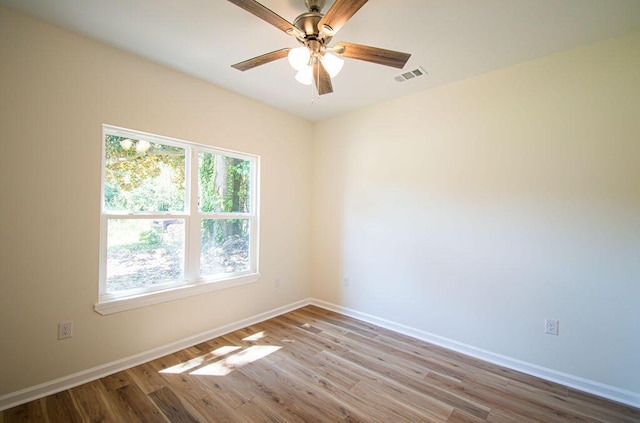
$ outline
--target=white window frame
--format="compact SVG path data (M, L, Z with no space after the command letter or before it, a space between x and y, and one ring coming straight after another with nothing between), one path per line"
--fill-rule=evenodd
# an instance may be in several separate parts
M94 307L97 312L104 315L241 285L256 282L260 277L259 270L259 156L238 152L148 133L103 124L102 129L101 192L100 223L100 250L98 300ZM181 212L143 213L121 213L106 211L104 202L105 182L105 135L115 135L135 139L142 139L185 149L185 210ZM185 219L184 281L159 285L155 287L141 288L124 292L106 294L107 248L107 224L109 219L165 219L169 217ZM199 212L198 207L198 156L200 152L222 155L249 161L251 169L249 213L229 213ZM249 270L206 278L200 277L200 244L201 220L211 218L248 219L250 240L249 251Z

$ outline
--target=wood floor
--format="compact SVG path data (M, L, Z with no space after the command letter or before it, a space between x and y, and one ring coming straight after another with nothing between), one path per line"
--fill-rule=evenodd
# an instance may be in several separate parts
M624 406L472 358L313 306L308 306L108 377L7 410L0 414L0 422L368 422L640 422L640 410Z

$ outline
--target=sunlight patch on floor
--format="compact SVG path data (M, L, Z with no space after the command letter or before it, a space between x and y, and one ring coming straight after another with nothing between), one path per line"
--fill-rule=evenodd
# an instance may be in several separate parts
M255 345L216 362L207 365L190 373L192 375L224 376L232 372L235 368L239 368L263 358L277 351L281 348L280 346L266 345Z
M199 357L197 357L187 361L165 369L161 370L160 373L176 374L180 374L200 366L204 363L213 359L221 357L242 348L238 346L223 346L209 353Z
M230 373L234 370L261 359L277 351L282 348L281 346L267 345L255 345L245 348L238 346L227 345L218 348L208 353L159 371L159 373L170 374L182 374L187 372L191 375L224 376ZM243 341L251 342L260 340L266 336L265 330L254 334L243 339Z
M265 333L266 332L262 331L242 339L244 340L242 341L256 341L265 337Z

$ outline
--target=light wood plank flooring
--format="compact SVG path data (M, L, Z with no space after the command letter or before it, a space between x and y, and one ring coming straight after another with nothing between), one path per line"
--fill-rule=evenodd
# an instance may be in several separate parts
M636 422L640 422L640 410L628 407L478 360L317 307L308 306L105 378L7 410L0 414L0 423L19 422L371 422Z

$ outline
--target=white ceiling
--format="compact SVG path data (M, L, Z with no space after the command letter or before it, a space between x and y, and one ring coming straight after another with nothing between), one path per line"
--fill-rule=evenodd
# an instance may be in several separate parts
M295 39L225 0L0 0L0 4L15 9L42 20L88 36L270 105L313 121L318 121L359 108L407 95L563 50L619 35L640 27L640 0L371 0L340 30L331 43L345 41L413 53L404 70L410 70L421 66L430 74L400 84L393 79L400 70L347 58L343 71L333 80L334 92L313 101L311 88L297 83L286 60L279 60L245 72L234 70L230 65L255 56L285 47L297 47ZM305 11L304 0L262 0L261 3L289 21ZM334 1L326 0L325 13Z

